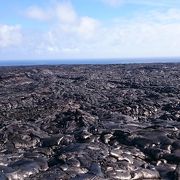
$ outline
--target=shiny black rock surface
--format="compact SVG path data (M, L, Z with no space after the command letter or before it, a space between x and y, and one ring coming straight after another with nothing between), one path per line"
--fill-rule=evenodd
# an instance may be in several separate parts
M110 180L147 179L180 180L180 64L133 64L129 65L87 65L12 67L0 67L0 180L70 180Z

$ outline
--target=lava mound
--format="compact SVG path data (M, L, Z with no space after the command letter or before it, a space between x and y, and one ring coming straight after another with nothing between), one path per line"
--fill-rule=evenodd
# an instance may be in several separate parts
M0 67L0 180L93 180L131 180L129 179L138 180L147 179L180 180L180 64L131 64L127 65L76 65L13 67Z

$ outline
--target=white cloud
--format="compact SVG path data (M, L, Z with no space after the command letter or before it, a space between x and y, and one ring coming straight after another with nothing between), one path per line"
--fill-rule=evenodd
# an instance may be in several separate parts
M124 2L124 0L102 0L102 2L111 6L115 7L123 4Z
M87 39L93 38L95 35L97 31L100 26L100 23L96 20L92 18L88 17L83 17L80 19L80 23L78 27L77 28L78 32L80 35L81 36Z
M25 13L26 17L30 18L31 19L42 21L47 21L55 19L62 23L72 23L76 22L77 18L77 16L76 12L73 7L71 3L69 2L63 2L59 3L56 3L52 6L46 7L32 6L26 9Z
M45 47L49 46L57 50L53 52L58 56L62 53L64 57L74 53L74 57L94 57L92 56L101 57L126 57L149 56L147 57L156 56L176 56L180 55L179 51L180 45L180 24L177 20L179 16L178 10L173 9L169 9L168 11L162 13L160 12L152 12L146 13L142 19L138 15L130 20L128 19L124 19L111 24L112 25L104 25L98 21L89 17L78 17L75 24L71 25L67 23L61 24L48 32L49 35L45 35L47 40L44 42L44 46L41 50L45 53L46 52ZM165 22L167 18L169 21Z
M49 11L45 11L45 10L37 6L32 6L28 8L25 13L27 17L33 19L43 21L49 20L51 17L51 13Z
M71 3L64 3L66 2L57 4L56 10L55 13L56 13L55 16L57 16L60 21L60 22L65 23L75 23L77 19L77 15Z
M7 25L0 25L0 48L6 48L12 46L20 45L22 41L23 37L21 31L21 27L18 25L13 26Z
M150 57L155 56L180 56L179 47L180 49L180 10L175 8L169 8L165 11L150 11L145 13L143 12L134 15L134 17L128 18L123 17L119 18L116 18L116 21L112 21L108 24L88 16L79 16L75 9L73 8L72 4L63 2L47 8L39 8L40 12L43 12L33 18L39 20L52 20L47 23L48 29L44 32L38 32L36 31L29 36L30 33L26 33L26 44L22 47L25 47L27 53L32 52L33 56L41 58L84 58L103 57L101 58L116 57L138 57L146 56ZM0 47L7 47L21 43L22 39L21 28L17 26L0 26ZM123 3L123 1L117 1L117 3ZM116 0L114 5L116 4Z
M180 19L180 11L179 9L171 8L169 9L165 12L164 13L158 12L152 12L152 19L167 23L170 22L175 21L179 21Z
M178 50L180 46L180 24L175 23L169 24L161 24L149 22L134 22L130 24L116 25L117 26L106 30L105 35L110 34L112 35L103 40L99 48L101 47L109 51L109 54L113 54L115 57L122 56L136 57L145 56L151 57L154 56L176 56L180 55L179 50ZM114 54L112 53L110 52L114 52Z
M100 27L101 26L99 21L93 18L86 16L78 16L78 15L72 5L73 4L67 3L60 3L56 4L56 7L52 7L52 9L56 9L54 11L54 18L57 20L55 24L46 32L40 36L41 39L38 44L34 45L36 46L35 50L38 54L51 53L49 54L55 53L53 54L70 53L80 53L80 49L83 47L87 46L86 43L89 43L93 41L95 42L97 38L96 37L98 31Z
M108 5L115 7L127 4L138 5L146 6L151 7L169 7L167 8L175 7L180 4L179 0L175 0L171 1L167 0L157 0L159 1L155 0L99 0L102 2Z

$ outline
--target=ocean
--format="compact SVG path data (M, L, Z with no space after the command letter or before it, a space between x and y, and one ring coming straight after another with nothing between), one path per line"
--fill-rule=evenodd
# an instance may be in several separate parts
M50 60L0 60L0 66L22 66L41 65L70 65L87 64L127 64L146 63L180 63L180 58L123 58L125 59L119 58L120 59L115 58L117 59L68 59Z

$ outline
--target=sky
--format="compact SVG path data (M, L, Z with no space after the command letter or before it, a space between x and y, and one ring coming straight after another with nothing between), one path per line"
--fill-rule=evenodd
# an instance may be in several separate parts
M58 59L64 59L119 58L139 58L152 57L180 57L180 0L90 0L15 0L0 0L0 60L19 60Z

